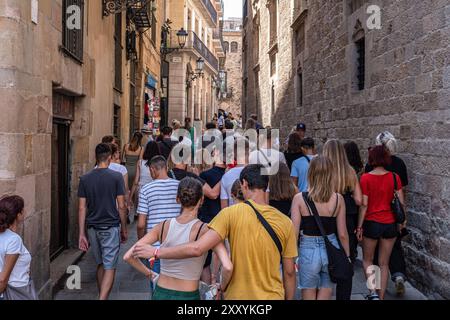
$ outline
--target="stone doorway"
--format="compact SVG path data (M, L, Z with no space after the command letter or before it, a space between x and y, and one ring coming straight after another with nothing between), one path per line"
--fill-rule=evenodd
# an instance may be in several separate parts
M51 226L50 249L49 248L50 259L53 260L63 251L68 247L68 225L69 179L69 170L70 124L73 119L74 105L74 98L60 94L55 93L53 96L53 123L52 138L51 193Z

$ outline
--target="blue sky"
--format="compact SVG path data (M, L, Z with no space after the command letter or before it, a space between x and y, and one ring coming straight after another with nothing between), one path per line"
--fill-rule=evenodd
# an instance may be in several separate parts
M243 8L242 0L224 0L225 19L232 17L242 17L242 6Z

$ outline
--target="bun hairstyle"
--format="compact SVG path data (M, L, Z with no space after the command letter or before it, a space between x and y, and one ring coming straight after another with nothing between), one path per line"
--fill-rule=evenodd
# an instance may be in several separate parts
M183 208L191 208L196 206L203 196L203 187L201 183L197 179L190 177L186 177L180 181L177 194L177 197L180 203Z
M8 196L0 199L0 233L5 232L16 220L19 213L23 212L24 206L24 201L22 197L18 196Z

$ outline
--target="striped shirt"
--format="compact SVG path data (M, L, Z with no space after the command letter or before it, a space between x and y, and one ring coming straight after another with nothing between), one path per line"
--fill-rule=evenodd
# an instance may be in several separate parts
M160 223L168 219L174 218L179 216L181 211L181 205L176 202L179 181L172 179L167 179L163 180L159 179L151 182L142 187L139 194L139 203L137 212L141 215L147 215L147 232ZM159 241L154 246L160 246Z

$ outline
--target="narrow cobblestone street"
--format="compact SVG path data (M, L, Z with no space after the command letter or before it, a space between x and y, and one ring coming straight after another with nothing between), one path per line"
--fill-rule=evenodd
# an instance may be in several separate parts
M110 296L110 300L146 300L151 299L151 293L148 282L144 277L121 259L127 250L135 243L137 238L136 231L136 226L133 222L129 227L129 240L121 249L115 283ZM96 299L98 294L95 276L95 262L92 255L89 251L81 260L78 264L82 273L81 290L70 290L66 287L62 290L58 291L54 296L54 300L91 300ZM357 260L355 274L353 283L352 300L364 300L366 293L367 295L366 281L363 273L361 260ZM426 297L409 283L406 283L406 294L402 297L397 297L395 293L395 288L390 280L388 290L386 296L386 300L426 300ZM298 289L296 298L300 298L300 293ZM361 251L358 256L361 257Z

